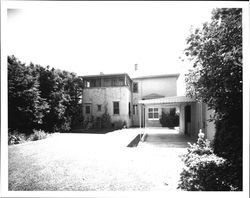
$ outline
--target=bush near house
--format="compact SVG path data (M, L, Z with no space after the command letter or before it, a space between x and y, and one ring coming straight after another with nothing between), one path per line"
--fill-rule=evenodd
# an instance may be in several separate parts
M225 159L214 154L212 147L210 145L209 141L205 140L203 133L199 133L199 137L197 143L192 144L191 143L187 153L182 156L182 159L185 165L185 167L181 174L180 182L178 188L189 191L221 191L238 190L237 185L235 185L232 176L233 170L229 161Z
M162 112L162 115L160 119L160 122L163 127L170 127L170 128L179 126L179 115L171 113L168 113Z
M127 124L126 121L120 120L116 121L112 123L113 128L118 129L127 128Z
M111 119L111 118L107 111L105 111L105 112L101 117L101 127L104 128L110 128L112 126Z

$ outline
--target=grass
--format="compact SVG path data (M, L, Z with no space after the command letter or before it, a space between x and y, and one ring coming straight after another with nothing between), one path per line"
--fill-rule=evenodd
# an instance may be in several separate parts
M176 190L177 184L182 166L179 156L185 150L182 148L162 148L152 147L140 143L138 147L130 148L125 146L137 136L133 133L125 133L126 130L118 130L120 131L106 134L61 134L39 141L19 145L9 146L9 190L40 191L38 190L55 191L65 190L84 191L104 191L108 190L115 191L169 190Z

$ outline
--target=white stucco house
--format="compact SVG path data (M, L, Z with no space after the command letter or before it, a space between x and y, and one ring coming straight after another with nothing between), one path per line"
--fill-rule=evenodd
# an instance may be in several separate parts
M126 123L127 127L162 127L160 120L162 112L168 112L174 110L179 116L179 125L178 130L179 132L192 137L196 137L200 129L203 131L208 139L212 140L215 133L215 128L214 124L208 121L212 112L212 111L207 108L206 104L200 103L183 95L178 95L178 87L177 82L180 74L149 75L145 76L139 76L131 78L128 74L123 73L121 74L105 74L87 76L83 76L84 87L82 94L82 98L83 116L86 121L101 116L106 111L111 116L111 120L114 124L119 123Z

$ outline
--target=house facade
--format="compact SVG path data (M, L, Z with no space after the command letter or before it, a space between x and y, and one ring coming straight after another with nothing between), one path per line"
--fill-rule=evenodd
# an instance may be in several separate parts
M111 121L115 127L122 124L126 124L127 128L132 126L131 108L132 106L131 102L132 100L132 81L127 74L112 74L110 75L103 75L83 76L83 80L84 84L82 100L83 108L83 112L84 122L86 123L90 122L98 117L101 117L104 113L108 113L111 117Z
M181 133L191 136L196 137L201 128L205 133L207 138L212 140L215 132L214 124L208 121L213 112L207 109L206 105L184 96L177 96L177 81L179 77L179 74L156 75L135 77L131 79L129 75L124 73L125 74L116 74L87 76L83 76L84 87L83 90L82 102L84 122L87 123L101 116L105 112L109 114L112 122L115 127L122 125L126 125L126 127L162 127L160 120L163 113L168 113L173 112L179 116L179 126L177 129Z

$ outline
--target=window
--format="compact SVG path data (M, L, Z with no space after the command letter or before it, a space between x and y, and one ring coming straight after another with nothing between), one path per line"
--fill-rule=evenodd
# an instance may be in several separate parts
M159 117L158 108L149 108L148 111L148 118L151 119L159 119Z
M115 78L113 79L112 80L112 86L123 86L124 84L124 79L122 78Z
M129 101L128 106L128 112L130 118L131 115L131 106Z
M133 115L134 115L138 114L138 110L137 105L133 105Z
M112 82L111 79L104 79L104 87L108 87L112 86Z
M101 111L101 105L97 105L98 111Z
M119 102L113 102L113 113L115 114L119 114Z
M85 87L88 87L86 88L90 87L90 82L89 81L85 81Z
M138 93L138 83L137 82L133 82L133 93Z
M85 108L85 112L86 114L90 114L90 106L86 106Z
M100 79L92 79L94 80L90 80L90 87L100 87L101 85Z

